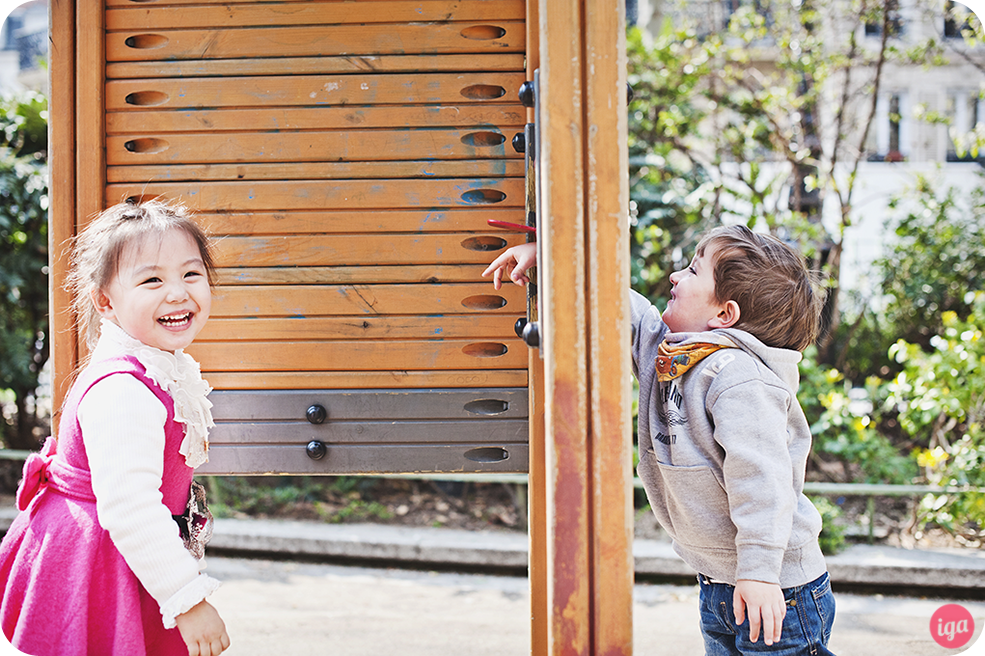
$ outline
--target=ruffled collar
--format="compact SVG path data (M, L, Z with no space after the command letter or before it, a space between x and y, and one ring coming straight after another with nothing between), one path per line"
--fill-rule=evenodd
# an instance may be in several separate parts
M212 389L202 377L199 364L189 355L179 349L172 353L148 346L128 334L114 322L105 319L101 320L101 335L94 356L106 349L100 348L106 340L114 352L135 357L145 369L147 376L172 397L175 408L174 420L185 425L184 438L178 451L185 457L186 464L194 468L208 461L208 430L214 426L211 411L212 404L206 397Z

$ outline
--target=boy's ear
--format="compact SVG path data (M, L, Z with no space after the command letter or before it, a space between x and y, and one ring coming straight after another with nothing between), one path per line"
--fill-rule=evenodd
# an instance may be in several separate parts
M91 293L90 297L99 315L105 318L110 318L114 313L114 311L111 299L101 290L96 290Z
M740 320L740 308L735 300L727 300L721 307L719 314L714 317L709 323L709 328L728 328L733 326Z

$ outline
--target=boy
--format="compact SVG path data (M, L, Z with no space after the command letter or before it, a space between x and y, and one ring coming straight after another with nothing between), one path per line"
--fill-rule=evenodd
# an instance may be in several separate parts
M708 656L764 652L784 654L826 654L835 605L818 539L822 518L802 492L812 435L796 397L801 353L817 336L822 301L799 254L775 238L755 233L741 226L715 228L703 237L688 268L671 274L671 299L662 315L643 296L631 291L634 371L640 386L638 429L640 460L638 471L655 515L673 539L676 552L699 573L701 628ZM505 275L518 284L527 283L526 271L536 263L536 244L525 244L505 251L485 270L498 290Z

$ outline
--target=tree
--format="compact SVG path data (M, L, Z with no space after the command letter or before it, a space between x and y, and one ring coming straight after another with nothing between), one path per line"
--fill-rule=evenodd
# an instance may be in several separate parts
M16 413L12 416L13 426L0 422L0 432L9 448L35 449L41 436L36 434L35 428L44 429L37 414L36 397L39 376L48 358L48 246L47 239L46 122L47 100L39 94L29 93L24 96L0 100L0 390L11 390Z

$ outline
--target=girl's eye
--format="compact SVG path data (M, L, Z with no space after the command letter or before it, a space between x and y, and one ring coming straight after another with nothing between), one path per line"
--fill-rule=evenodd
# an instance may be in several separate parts
M152 277L145 280L140 284L149 284L160 283L161 279L157 277Z
M202 275L200 272L196 271L189 271L183 276L186 278L193 277L197 277Z

